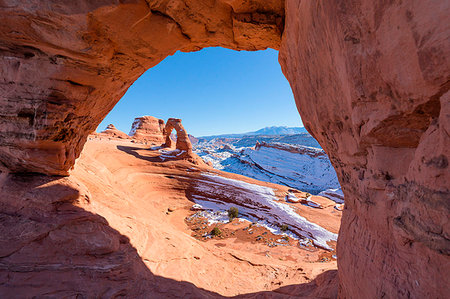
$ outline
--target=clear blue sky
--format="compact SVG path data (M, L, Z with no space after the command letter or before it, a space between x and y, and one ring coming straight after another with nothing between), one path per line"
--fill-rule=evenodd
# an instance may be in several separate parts
M221 48L207 48L198 52L190 53L177 52L146 72L132 85L124 96L99 126L98 131L102 131L111 122L118 128L128 134L135 116L150 115L166 120L171 117L181 118L187 131L194 136L201 136L254 131L267 126L302 126L301 119L296 108L291 89L278 64L278 52L273 50L251 52L230 50Z

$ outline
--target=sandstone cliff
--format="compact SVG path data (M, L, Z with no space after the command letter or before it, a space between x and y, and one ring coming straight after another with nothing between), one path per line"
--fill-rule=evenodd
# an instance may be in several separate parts
M279 59L283 70L291 85L304 125L323 147L335 168L345 195L345 206L338 244L338 260L341 296L347 298L444 298L450 291L448 281L442 285L442 279L450 276L449 258L450 248L449 198L450 110L449 78L450 74L450 45L448 21L450 7L447 1L412 1L394 2L363 0L357 1L308 1L286 0L286 25Z
M160 145L164 142L165 138L164 137L164 129L165 125L164 120L156 118L152 116L142 116L135 119L133 123L129 134L132 138L143 142L147 142L151 144Z

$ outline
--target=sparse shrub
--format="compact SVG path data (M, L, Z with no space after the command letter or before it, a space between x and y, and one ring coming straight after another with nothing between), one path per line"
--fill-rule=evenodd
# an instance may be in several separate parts
M218 236L222 234L221 230L217 227L214 227L210 234L213 236Z
M285 240L285 241L289 241L289 236L286 235L281 238Z
M307 192L305 194L305 198L307 198L311 196L311 194Z
M239 212L237 207L232 207L228 209L228 216L230 221L234 220L233 219L238 217L239 216Z
M288 231L289 228L288 225L284 224L282 225L280 225L280 230L284 232L287 231Z

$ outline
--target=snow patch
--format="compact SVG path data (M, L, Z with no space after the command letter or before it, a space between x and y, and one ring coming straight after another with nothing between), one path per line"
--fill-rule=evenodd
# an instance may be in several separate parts
M203 173L204 180L197 180L195 184L192 199L208 211L218 212L225 211L231 207L238 207L239 211L239 215L250 220L266 227L273 232L279 234L283 234L279 229L282 224L287 224L291 232L300 237L311 239L316 246L329 250L333 250L326 242L337 240L337 234L332 233L316 224L309 221L295 212L294 208L285 203L278 201L273 189L233 179L226 178L216 175ZM214 214L213 221L219 221L228 220L228 216L226 212Z
M334 189L328 189L323 191L318 194L320 196L322 196L334 201L339 204L343 204L344 202L344 196L343 192L341 188L336 188Z

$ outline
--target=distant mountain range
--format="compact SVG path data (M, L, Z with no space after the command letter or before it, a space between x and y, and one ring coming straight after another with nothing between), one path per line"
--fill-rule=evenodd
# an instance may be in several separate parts
M217 138L237 138L245 136L254 136L261 135L266 136L289 135L299 134L304 133L308 133L304 127L298 127L276 126L272 126L270 127L266 127L256 131L244 133L236 134L227 134L207 136L203 136L198 138L210 140Z

